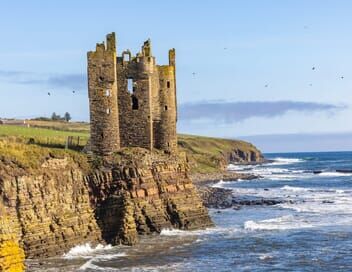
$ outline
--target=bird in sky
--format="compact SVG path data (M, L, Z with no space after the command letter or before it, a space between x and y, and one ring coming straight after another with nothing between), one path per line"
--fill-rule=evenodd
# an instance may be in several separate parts
M313 67L312 66L312 70L315 70L317 68Z
M72 93L75 93L75 90L73 90Z
M49 95L47 96L51 96L51 93L50 92L46 93Z
M313 86L314 85L310 83L309 86Z
M227 47L224 47L224 50L227 50Z
M341 76L341 79L344 79L344 76Z
M268 86L268 84L266 84L265 87L266 89Z
M191 74L194 76L197 74L194 72Z

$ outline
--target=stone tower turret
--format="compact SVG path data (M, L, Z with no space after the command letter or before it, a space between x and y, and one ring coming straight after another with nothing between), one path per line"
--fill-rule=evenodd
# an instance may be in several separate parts
M176 131L177 113L176 90L176 82L175 59L175 49L171 49L169 52L169 65L158 66L160 87L159 96L160 118L159 127L156 132L156 148L172 153L176 152L177 148L177 135Z
M90 112L91 136L90 140L91 150L94 154L99 155L104 157L109 156L114 152L120 150L119 124L118 115L118 106L117 99L118 93L116 67L116 49L115 32L107 35L106 47L104 43L96 44L96 50L88 53L88 88Z

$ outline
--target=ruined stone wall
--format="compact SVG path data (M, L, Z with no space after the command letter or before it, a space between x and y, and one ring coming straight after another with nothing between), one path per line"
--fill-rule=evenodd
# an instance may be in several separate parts
M88 88L90 107L91 138L90 141L91 149L93 153L104 156L108 156L113 152L119 150L120 146L118 111L118 104L116 103L118 95L116 72L116 51L115 34L114 33L107 35L107 45L101 44L97 44L96 51L88 52Z
M175 49L169 50L169 65L160 66L156 65L155 58L151 55L150 40L144 43L141 52L136 57L132 57L129 51L122 52L122 57L118 57L117 66L117 73L119 93L118 101L119 105L120 134L122 146L127 147L142 147L152 149L153 147L159 149L172 153L177 152L177 140L176 129L177 113L176 90L175 59ZM133 79L133 90L129 92L127 84L128 79ZM136 100L138 104L138 108L133 105ZM128 55L128 60L125 59L125 55Z
M121 144L122 147L143 147L151 150L152 148L153 137L152 130L152 108L151 104L152 100L152 78L154 74L154 58L150 57L141 57L128 61L124 61L123 57L118 58L117 69L117 74L119 93L118 99L119 111L119 120ZM128 78L133 81L133 88L130 92L128 88Z

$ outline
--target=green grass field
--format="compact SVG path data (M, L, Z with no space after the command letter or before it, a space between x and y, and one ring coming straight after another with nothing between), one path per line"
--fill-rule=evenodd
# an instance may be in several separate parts
M73 137L73 143L76 144L79 136L79 145L74 149L79 151L85 146L89 137L89 124L85 123L73 123L42 121L29 121L31 127L8 125L0 125L0 141L2 138L2 148L0 144L0 155L12 154L12 157L18 157L26 165L36 164L30 160L35 160L47 154L51 151L59 152L65 152L64 150L68 135ZM247 150L257 150L252 144L242 141L205 137L190 135L179 135L178 143L180 151L186 152L189 160L192 172L201 173L209 173L218 171L226 165L226 157L228 153L235 149ZM34 145L27 145L31 138L34 140ZM38 148L46 148L42 153ZM12 143L6 146L5 141ZM21 145L13 144L20 141ZM80 152L76 152L83 156Z
M68 136L74 137L74 143L77 143L78 136L80 138L79 142L79 146L83 147L86 143L89 137L89 133L87 132L66 131L46 128L32 127L19 126L11 125L0 125L0 137L4 138L5 137L17 137L21 138L25 140L34 139L34 143L50 146L65 147Z

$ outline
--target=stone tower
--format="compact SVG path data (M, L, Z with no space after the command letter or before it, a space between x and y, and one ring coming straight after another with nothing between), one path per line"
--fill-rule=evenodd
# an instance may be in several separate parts
M97 44L96 51L88 53L88 70L89 92L91 123L91 149L94 154L107 156L121 147L142 147L150 150L154 148L162 150L168 153L177 153L177 138L176 129L177 115L176 82L175 49L169 50L169 65L157 65L156 60L152 53L152 48L150 40L145 41L140 51L134 57L129 50L123 51L120 57L116 55L115 36L113 32L107 36L107 47L103 44Z
M174 48L169 51L169 65L158 66L159 80L159 101L158 105L160 109L160 119L154 121L158 123L155 129L155 147L159 149L167 151L170 153L176 152L177 148L177 135L176 130L177 114L176 91L175 51Z
M90 140L91 150L94 154L105 157L120 149L120 139L118 113L118 106L117 102L118 96L116 65L116 49L115 32L107 35L106 47L104 43L96 44L96 50L88 53L88 88L90 112L91 136Z

